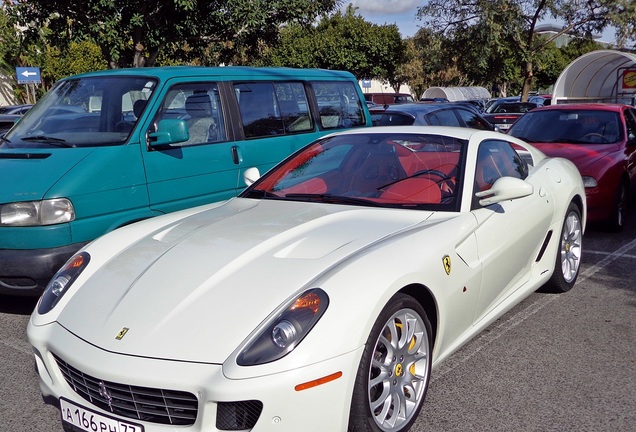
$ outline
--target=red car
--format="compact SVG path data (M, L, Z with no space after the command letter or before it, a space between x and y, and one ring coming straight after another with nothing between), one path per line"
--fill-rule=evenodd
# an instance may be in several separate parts
M636 108L626 105L592 103L554 105L537 108L525 114L509 129L508 134L531 143L549 156L558 156L567 158L574 162L582 175L586 189L588 216L588 220L603 222L611 231L621 231L625 222L630 195L636 185Z

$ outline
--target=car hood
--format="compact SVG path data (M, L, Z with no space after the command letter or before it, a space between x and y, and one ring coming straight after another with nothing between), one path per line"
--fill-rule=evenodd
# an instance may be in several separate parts
M23 149L0 150L0 184L5 186L0 188L0 203L36 200L43 199L54 184L76 165L94 151L94 148L57 149L51 150L33 149L29 150ZM20 188L11 187L17 180Z
M255 328L277 308L300 291L311 287L312 280L342 261L365 248L430 217L431 212L264 200L260 201L238 198L212 210L196 214L164 227L126 247L107 261L75 294L60 313L58 322L77 336L108 351L155 358L213 363L222 363ZM97 255L108 251L99 251L99 241L87 250ZM124 337L117 337L123 329L128 329Z
M618 146L614 144L589 144L553 143L538 143L532 142L531 144L543 152L550 157L560 157L571 160L583 175L587 174L586 170L598 160L607 156L607 155L617 151Z

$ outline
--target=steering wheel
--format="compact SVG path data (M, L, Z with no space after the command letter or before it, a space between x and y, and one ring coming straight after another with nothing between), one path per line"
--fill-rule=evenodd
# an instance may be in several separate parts
M442 171L434 169L427 169L419 171L418 171L413 174L409 176L409 178L416 177L427 174L435 175L443 180L450 180L451 178L450 176Z
M451 190L452 188L453 179L447 174L442 171L434 169L426 169L424 170L418 171L413 174L408 176L389 183L376 188L379 191L384 189L392 185L408 179L414 178L423 175L430 174L438 177L442 180L435 182L441 184L447 184L447 189Z
M581 137L581 139L590 138L599 138L605 143L610 143L611 141L605 136L599 133L587 133Z

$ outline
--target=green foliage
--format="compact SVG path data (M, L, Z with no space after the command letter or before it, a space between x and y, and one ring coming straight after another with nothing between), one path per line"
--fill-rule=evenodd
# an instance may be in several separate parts
M108 65L101 55L101 49L95 44L88 41L82 41L80 42L71 42L67 51L63 52L58 48L47 47L46 54L42 64L41 75L46 87L48 87L58 80L67 76L83 73L91 71L107 69Z
M400 82L399 67L407 60L407 45L401 38L398 28L394 25L378 25L367 22L360 16L355 14L355 9L350 5L345 13L339 12L330 17L324 15L316 26L293 24L282 29L279 41L267 54L263 59L264 64L295 67L314 67L349 71L359 78L375 78L399 87Z
M306 24L313 22L317 17L334 9L339 0L214 0L210 1L180 0L86 0L79 2L72 0L18 0L8 8L17 22L24 27L26 37L32 40L40 39L39 28L47 27L50 31L46 38L47 43L63 50L72 42L91 40L98 44L104 58L111 68L120 67L154 65L161 51L168 46L179 49L186 47L201 54L208 52L217 53L211 56L198 56L227 63L237 60L241 62L248 58L258 58L269 41L276 40L281 24L295 22Z
M455 36L455 48L462 59L468 59L468 64L477 71L479 79L487 80L505 91L509 85L513 86L520 74L522 86L522 98L526 99L531 86L536 84L535 71L546 72L544 79L551 75L543 65L550 56L551 42L562 34L584 36L603 29L610 24L618 8L633 3L633 0L591 0L584 2L574 2L565 0L429 0L428 5L418 8L418 16L432 29L443 34ZM550 38L539 38L535 32L538 23L548 18L559 20L565 23L563 30Z

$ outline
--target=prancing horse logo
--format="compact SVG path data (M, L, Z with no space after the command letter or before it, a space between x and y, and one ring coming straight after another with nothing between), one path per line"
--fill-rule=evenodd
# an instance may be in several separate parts
M108 405L111 410L112 410L112 396L108 389L107 389L105 384L102 380L99 383L99 395L103 398L104 398Z
M449 255L445 255L442 260L444 269L447 275L450 275L451 269L451 259Z
M130 328L124 327L120 331L116 336L116 340L121 340L126 334L129 329Z

